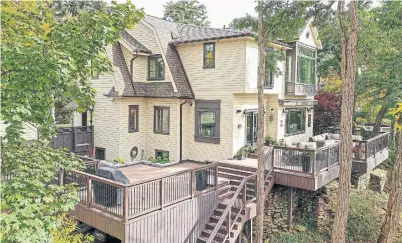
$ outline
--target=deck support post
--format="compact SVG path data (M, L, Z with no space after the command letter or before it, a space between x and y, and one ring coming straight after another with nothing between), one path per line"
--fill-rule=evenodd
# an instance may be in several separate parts
M64 182L64 171L61 169L59 169L58 175L59 173L58 177L59 175L59 185L62 186L63 186Z
M253 219L250 219L250 221L248 225L249 228L250 240L251 243L253 242Z
M92 203L92 178L88 177L87 180L87 199L88 205L89 207Z
M287 218L288 228L291 229L292 227L292 218L293 220L292 211L292 203L293 199L292 201L293 188L291 187L289 187L288 190L288 213Z
M128 203L129 204L128 196L129 190L128 192L128 187L124 187L123 190L123 214L124 222L127 223L128 221L129 211L128 213L129 209Z

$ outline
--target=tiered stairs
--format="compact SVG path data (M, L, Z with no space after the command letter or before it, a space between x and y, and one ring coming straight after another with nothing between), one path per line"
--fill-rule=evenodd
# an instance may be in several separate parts
M219 203L211 216L209 221L198 239L197 243L223 242L228 243L234 243L239 235L245 222L250 219L250 205L255 207L255 203L256 197L256 170L255 168L230 165L221 165L220 163L218 170L219 181L220 186L218 190L219 194ZM273 185L274 179L270 174L270 172L266 172L265 179L265 196L267 196ZM246 192L244 196L244 191Z

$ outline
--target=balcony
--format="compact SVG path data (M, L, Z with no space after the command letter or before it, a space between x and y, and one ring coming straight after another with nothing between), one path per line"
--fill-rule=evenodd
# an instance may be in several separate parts
M309 84L295 83L291 83L287 82L286 84L285 82L285 95L305 96L315 96L316 94L316 89L315 85Z
M56 136L52 138L49 144L52 148L58 149L61 148L65 148L69 151L75 153L79 155L92 155L93 143L93 139L94 126L80 126L78 127L63 127L56 129Z

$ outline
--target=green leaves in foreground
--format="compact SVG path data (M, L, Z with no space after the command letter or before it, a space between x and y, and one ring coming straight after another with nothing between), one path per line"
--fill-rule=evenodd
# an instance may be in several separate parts
M80 169L84 168L84 162L77 157L69 154L62 150L55 150L49 147L44 143L35 141L22 146L17 146L5 143L2 146L2 168L1 173L2 177L6 175L13 175L10 179L1 181L1 209L2 213L1 222L1 242L51 242L50 231L60 226L62 220L60 216L73 209L78 202L77 191L76 185L59 186L55 180L57 176L58 167L66 170L73 169Z

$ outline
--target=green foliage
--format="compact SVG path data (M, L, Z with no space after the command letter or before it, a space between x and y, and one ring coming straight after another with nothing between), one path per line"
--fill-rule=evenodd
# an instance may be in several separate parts
M59 97L55 97L55 104L54 102L55 110L55 120L56 124L71 124L73 119L73 111L67 111L62 109L66 106L66 105L72 101L69 97L63 96Z
M115 161L120 164L125 164L126 162L126 160L124 158L120 158L120 157Z
M279 145L279 142L270 136L266 136L265 139L265 144L268 145Z
M2 213L1 222L1 242L47 242L46 239L50 242L50 231L60 226L63 219L59 217L68 211L73 209L78 202L77 189L73 184L61 186L54 182L57 175L58 168L66 170L84 168L84 162L74 155L70 155L62 150L55 150L49 147L44 142L33 141L20 146L15 144L5 143L2 144L2 168L1 172L2 176L7 175L13 175L10 179L2 181L1 186L2 197L1 206Z
M206 26L208 27L210 23L207 19L207 10L205 4L200 4L198 0L180 0L178 1L168 1L164 6L164 15L163 19L170 21L187 24L191 24L199 26Z
M158 163L163 164L168 163L170 162L168 158L167 157L163 157L163 158L160 156L159 155L156 159L152 159L152 158L151 156L150 161L154 163Z
M1 1L2 20L1 70L2 86L1 92L2 100L1 112L3 120L10 124L7 128L7 138L10 142L19 140L23 122L39 124L42 138L47 140L54 132L54 122L51 112L55 102L55 97L65 96L76 101L80 107L79 110L83 111L86 107L94 104L94 91L91 87L89 80L92 69L101 73L109 72L113 69L105 53L105 46L116 42L125 28L130 28L142 18L143 13L137 10L131 3L121 4L113 3L105 8L90 12L82 11L64 21L57 19L50 2L46 1L15 2L9 1Z
M378 237L382 222L380 209L381 205L385 205L386 199L372 191L357 191L352 193L350 197L350 208L348 216L347 231L347 236L350 242L369 242Z
M51 231L51 234L53 241L51 242L56 243L67 243L65 242L72 243L92 243L94 239L93 236L89 235L85 235L76 232L77 230L77 222L75 219L66 217L67 216L62 216L62 218L63 222L61 226Z

